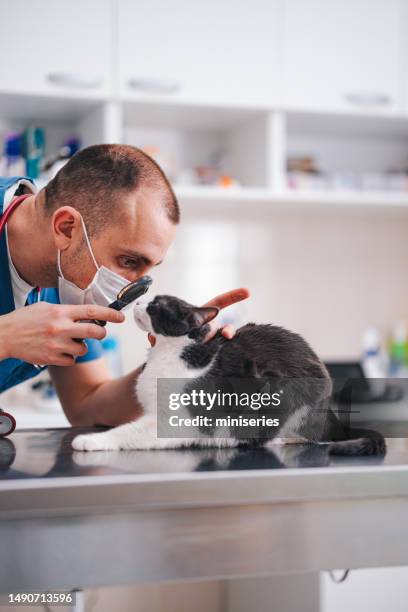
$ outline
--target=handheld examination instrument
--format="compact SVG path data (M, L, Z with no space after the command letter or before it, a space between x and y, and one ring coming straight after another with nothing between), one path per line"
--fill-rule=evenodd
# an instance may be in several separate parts
M115 301L108 305L108 307L118 311L121 310L146 293L152 284L152 278L146 275L135 281L128 284L120 290ZM105 326L107 321L94 320L95 323L101 326Z

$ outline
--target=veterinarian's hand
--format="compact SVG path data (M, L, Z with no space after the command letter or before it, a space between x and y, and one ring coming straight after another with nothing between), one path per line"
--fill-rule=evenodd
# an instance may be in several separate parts
M235 289L220 295L219 295L203 305L206 306L215 307L221 310L233 304L244 300L250 297L250 293L248 289L244 288L238 288L240 289ZM232 339L235 334L235 329L232 325L228 324L221 328L222 335L227 339ZM210 322L210 331L205 340L208 341L215 335L220 328L217 326L216 321Z
M204 306L215 307L220 310L234 304L249 298L250 294L249 290L245 288L238 288L219 295L208 302L204 304ZM232 325L228 324L221 328L222 335L227 339L232 339L235 334L235 329ZM210 340L217 332L219 328L214 320L209 324L211 329L206 338L205 341ZM153 347L155 343L155 338L153 334L148 334L148 340Z

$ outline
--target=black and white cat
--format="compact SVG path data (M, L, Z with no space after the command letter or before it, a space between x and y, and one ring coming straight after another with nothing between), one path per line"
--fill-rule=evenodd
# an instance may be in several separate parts
M157 343L149 350L148 358L136 384L137 398L143 408L143 415L134 421L100 433L79 435L72 441L73 449L86 451L130 449L167 449L193 446L226 448L239 446L243 443L255 446L299 442L326 443L330 453L348 455L381 454L385 453L385 441L381 435L367 430L351 430L340 422L330 408L332 384L325 366L308 344L301 336L278 326L249 324L239 328L232 340L227 340L219 333L209 341L204 341L209 329L208 323L219 313L214 307L195 307L174 296L156 296L149 304L137 304L134 311L135 321L142 330L154 334ZM193 386L195 381L210 381L216 377L224 379L230 378L273 379L280 390L283 386L291 396L278 428L272 428L264 438L243 440L234 436L234 430L215 430L205 436L197 427L197 438L157 437L157 379L190 379ZM292 393L291 387L285 387L285 381L295 381L296 393ZM318 385L307 382L318 381Z

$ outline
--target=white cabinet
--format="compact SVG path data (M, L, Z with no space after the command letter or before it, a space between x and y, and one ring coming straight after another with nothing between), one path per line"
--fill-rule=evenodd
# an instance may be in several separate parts
M14 0L10 2L1 2L0 10L0 91L69 96L77 95L96 97L106 95L110 89L111 25L110 0L83 0L76 2L69 0Z
M408 112L408 2L405 0L401 0L402 4L401 9L401 20L402 28L401 26L402 42L401 47L402 65L402 69L403 73L402 78L402 100L403 110L407 116Z
M208 102L238 104L272 104L277 102L280 89L281 65L280 49L281 19L281 0L207 0L203 3L189 0L118 0L119 16L119 52L121 93L128 97L135 97L165 94L171 99L178 99L204 103Z
M288 104L301 108L313 107L317 109L346 109L360 111L383 111L398 110L401 102L399 92L402 73L400 62L400 0L285 0L284 18L285 98Z

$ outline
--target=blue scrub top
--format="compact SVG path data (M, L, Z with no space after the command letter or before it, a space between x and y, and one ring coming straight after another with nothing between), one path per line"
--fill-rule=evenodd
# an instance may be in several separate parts
M13 358L0 360L0 393L26 380L34 377L45 368L39 368L29 363ZM4 231L0 237L0 316L15 310L8 259L6 236ZM89 338L86 342L88 349L87 354L76 359L76 363L90 361L96 359L102 356L102 347L99 341ZM0 177L0 214L2 214L5 195L6 191L22 179L32 182L28 177L10 177L6 178ZM46 289L41 289L40 300L43 301L56 304L60 303L58 291L55 287ZM34 304L38 299L37 291L33 290L29 295L27 299L26 305ZM20 205L24 206L24 202Z

